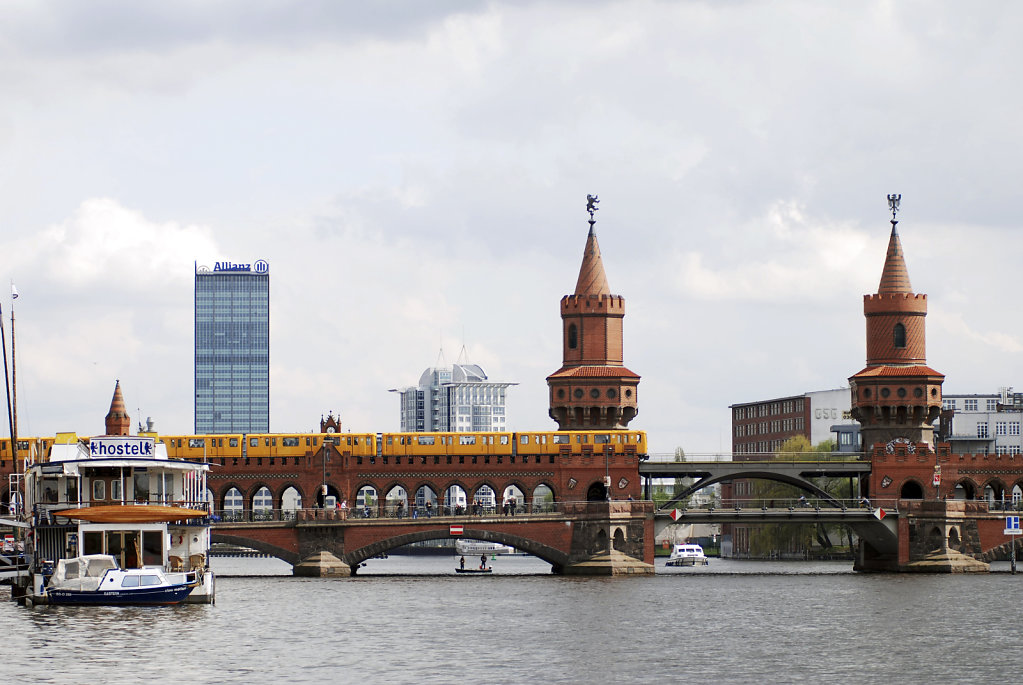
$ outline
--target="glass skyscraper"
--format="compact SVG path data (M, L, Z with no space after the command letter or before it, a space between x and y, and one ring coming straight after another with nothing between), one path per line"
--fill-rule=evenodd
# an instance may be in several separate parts
M202 434L269 432L269 265L261 260L251 264L217 262L214 267L195 266L195 433Z

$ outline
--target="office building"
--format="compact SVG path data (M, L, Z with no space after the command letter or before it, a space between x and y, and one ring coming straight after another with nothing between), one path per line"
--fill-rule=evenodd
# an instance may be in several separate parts
M216 262L213 268L195 265L195 361L194 372L195 408L195 434L269 432L269 264L261 260L251 263Z
M949 443L953 454L981 454L1014 455L1023 454L1023 437L1020 432L1023 419L1023 393L1013 393L1011 388L1002 388L998 394L945 394L942 399L942 412L938 430L938 441Z
M506 389L515 383L489 381L481 366L470 364L455 364L450 367L434 367L426 369L421 376L418 386L390 390L400 395L401 421L401 432L486 432L507 430L506 403Z

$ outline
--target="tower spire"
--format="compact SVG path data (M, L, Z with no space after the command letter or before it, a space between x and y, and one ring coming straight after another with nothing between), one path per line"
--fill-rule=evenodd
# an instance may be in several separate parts
M889 207L892 212L892 217L890 221L892 228L886 259L878 289L878 294L886 294L909 293L913 292L905 263L903 251L897 229L897 221L896 217L902 194L889 194L888 199Z
M106 435L129 435L131 423L130 418L126 410L124 400L119 382L117 379L109 411L105 418L105 425Z

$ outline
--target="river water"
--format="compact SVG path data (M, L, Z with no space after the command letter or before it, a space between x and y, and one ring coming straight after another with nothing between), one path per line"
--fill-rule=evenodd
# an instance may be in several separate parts
M213 559L218 573L217 604L154 608L21 607L9 601L8 587L0 587L0 676L9 683L152 683L338 684L361 683L514 683L695 682L699 683L1014 682L1023 678L1023 623L1019 620L1023 575L925 576L853 573L849 562L748 562L712 559L709 567L680 569L662 567L654 577L605 579L551 576L548 565L532 557L497 557L493 576L456 576L454 557L394 557L370 560L358 577L340 580L291 578L288 565L269 559Z

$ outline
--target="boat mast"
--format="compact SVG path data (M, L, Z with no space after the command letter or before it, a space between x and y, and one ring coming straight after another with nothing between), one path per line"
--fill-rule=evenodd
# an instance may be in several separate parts
M11 373L9 405L10 417L10 426L12 445L12 460L16 471L18 467L17 415L16 367L15 344L15 323L14 302L19 296L12 279L11 286L11 333L12 337L11 346Z

